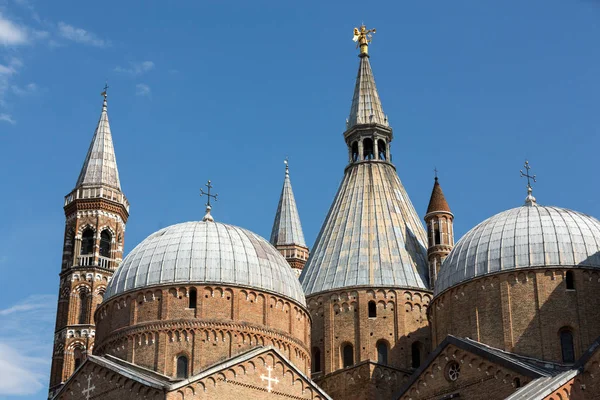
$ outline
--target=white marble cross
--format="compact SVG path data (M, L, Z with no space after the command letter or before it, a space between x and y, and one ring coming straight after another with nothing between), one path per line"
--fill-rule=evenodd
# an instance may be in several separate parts
M268 375L268 376L261 374L261 377L260 377L262 381L268 381L267 390L269 393L271 392L273 388L271 384L273 381L275 384L279 383L278 379L277 378L273 378L271 377L271 373L273 369L271 367L267 367Z
M91 381L92 379L91 374L89 374L87 379L88 383L88 387L82 391L82 395L86 396L86 400L89 400L92 391L95 390L95 385L93 386L91 385Z

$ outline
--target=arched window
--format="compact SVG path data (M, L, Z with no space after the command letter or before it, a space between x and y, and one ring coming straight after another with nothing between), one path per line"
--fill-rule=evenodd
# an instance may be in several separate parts
M84 289L80 291L79 296L79 311L78 324L85 324L89 322L87 322L88 306L88 294L87 290Z
M575 286L574 277L573 271L568 271L567 270L565 279L566 281L566 289L569 290L575 290Z
M376 318L377 316L377 307L375 301L369 301L368 306L368 317L371 318Z
M358 141L357 143L356 141L352 143L351 151L352 153L352 161L355 162L359 160L359 154L358 145Z
M438 245L441 244L441 235L439 222L436 219L433 224L434 234L434 245Z
M92 229L88 228L83 232L82 236L81 249L81 253L79 254L84 255L93 254L94 250L94 232Z
M320 352L319 348L314 347L312 351L312 372L320 372L321 370L321 359Z
M419 368L421 364L422 360L423 346L421 342L417 341L413 343L411 347L412 365L413 368Z
M564 363L573 363L575 360L574 346L573 339L573 335L570 329L566 328L562 328L560 332L560 339L562 354L562 359Z
M80 347L76 347L73 352L74 360L74 371L78 369L81 364L83 360L83 356L82 351Z
M381 139L380 138L377 142L378 148L378 159L382 160L386 160L387 159L387 155L386 142Z
M388 363L388 346L386 342L384 341L379 341L377 344L377 354L378 358L377 359L379 364L387 365Z
M363 140L363 159L366 160L372 160L374 157L373 141L371 138L367 138Z
M186 379L188 376L188 358L185 356L179 356L177 359L177 368L176 377L182 379Z
M108 230L105 230L101 232L100 244L100 256L110 258L112 237Z
M197 291L195 288L191 288L189 292L189 307L187 308L191 308L193 309L197 308Z
M353 346L350 344L345 344L343 347L342 351L343 355L343 367L345 368L354 365L354 357Z

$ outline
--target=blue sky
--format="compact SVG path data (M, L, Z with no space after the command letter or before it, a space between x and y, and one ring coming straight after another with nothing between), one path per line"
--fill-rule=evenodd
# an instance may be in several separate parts
M127 251L155 230L174 223L202 218L204 210L198 189L210 178L220 196L213 213L217 220L238 225L269 237L284 174L283 159L288 155L293 186L307 241L312 245L343 174L347 153L342 135L349 110L358 63L351 30L362 22L378 29L369 52L382 102L395 133L392 152L399 174L418 212L423 216L432 187L434 166L439 170L440 180L455 217L457 237L490 215L521 204L527 192L519 171L527 157L539 179L533 192L540 203L570 208L599 217L600 205L597 177L600 142L600 51L600 2L593 0L370 2L181 1L168 3L156 1L83 1L0 0L0 228L0 398L40 399L46 394L64 225L63 197L73 188L100 113L102 86L109 80L109 110L122 186L132 205L125 240Z

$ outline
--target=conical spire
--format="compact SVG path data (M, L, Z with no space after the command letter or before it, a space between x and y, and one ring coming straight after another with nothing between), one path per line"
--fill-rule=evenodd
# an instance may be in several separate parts
M106 89L102 94L104 97L101 115L77 182L75 187L88 186L96 186L105 185L116 189L121 190L118 171L110 127L108 119L107 108Z
M376 88L375 81L369 60L369 55L364 53L359 54L360 62L354 92L347 128L348 129L361 124L377 124L389 126L388 120L383 111L382 105Z
M438 177L436 175L434 185L426 213L428 214L432 212L446 212L451 213L450 208L446 200L441 187L438 181Z
M296 245L306 247L305 241L298 212L293 192L289 175L289 167L286 159L286 166L284 183L279 202L271 235L270 241L274 246L287 245Z

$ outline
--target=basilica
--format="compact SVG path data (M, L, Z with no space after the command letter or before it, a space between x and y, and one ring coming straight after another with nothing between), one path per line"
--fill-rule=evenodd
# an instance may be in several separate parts
M221 223L211 210L211 182L207 183L207 205L204 219L171 225L150 235L124 257L123 249L130 204L121 188L105 92L100 118L74 189L65 197L64 208L66 219L49 393L50 400L178 399L333 399L337 400L556 399L600 399L600 220L570 209L538 204L529 183L523 204L489 217L455 242L453 226L454 217L436 176L425 216L418 216L392 162L393 131L380 101L371 67L369 49L373 31L362 26L353 31L360 57L354 92L343 138L347 147L347 165L339 165L344 175L312 249L305 242L287 165L270 241L242 227ZM528 162L522 174L531 179Z

